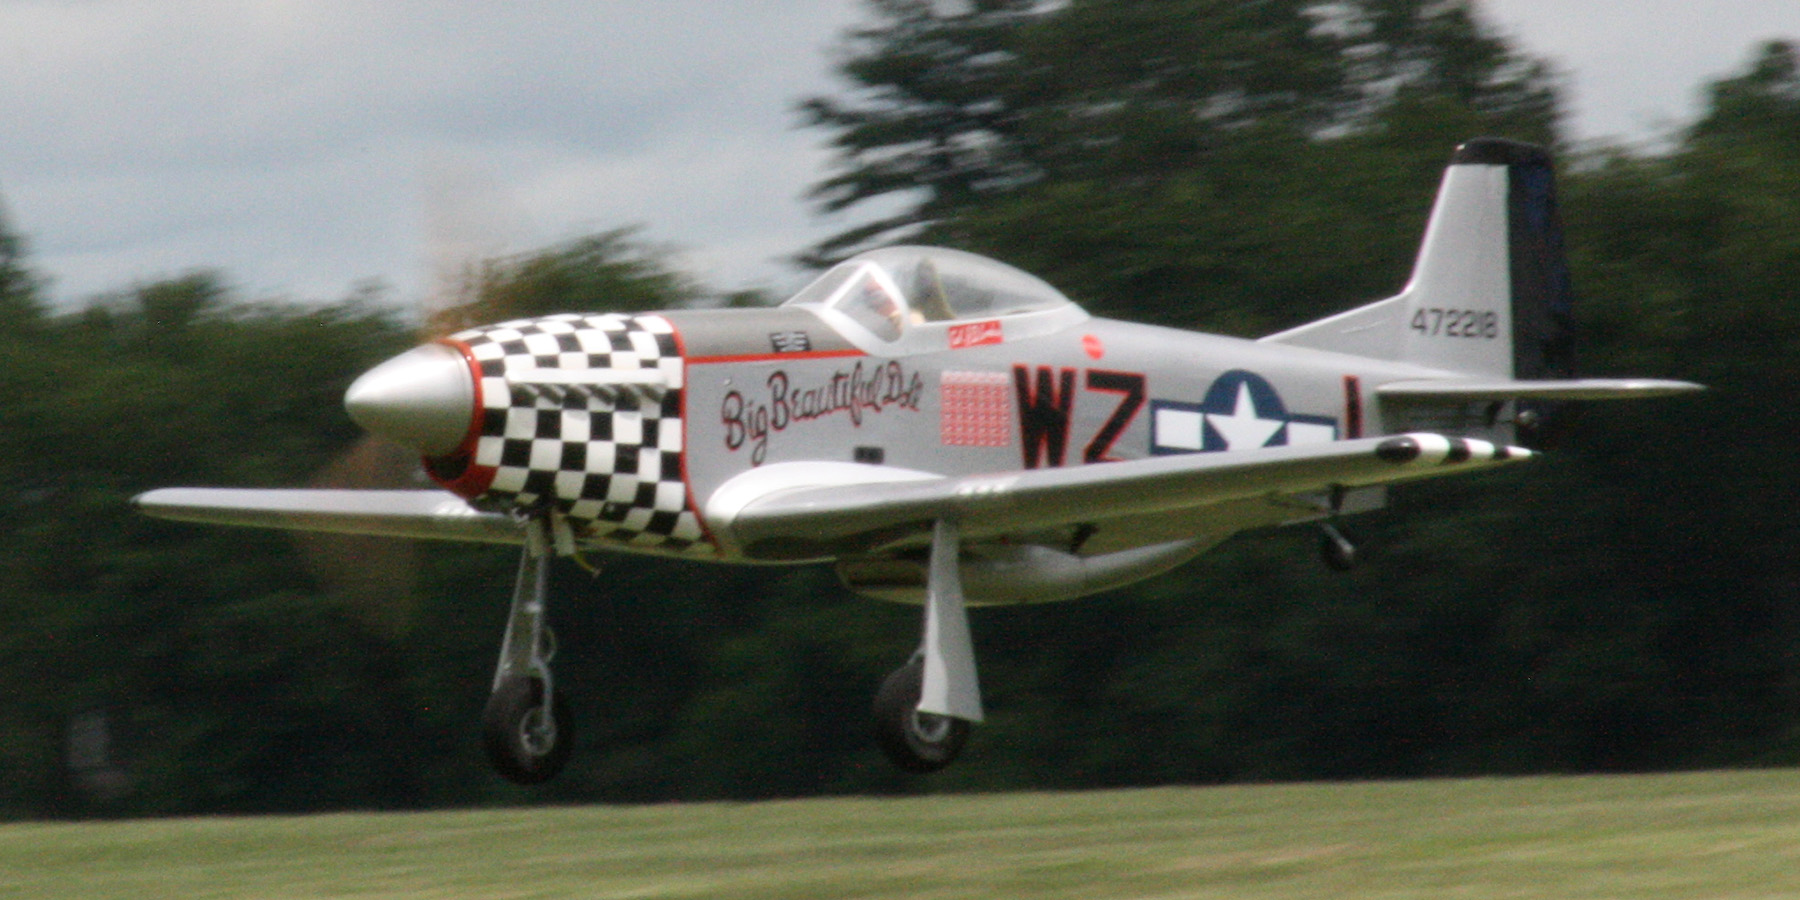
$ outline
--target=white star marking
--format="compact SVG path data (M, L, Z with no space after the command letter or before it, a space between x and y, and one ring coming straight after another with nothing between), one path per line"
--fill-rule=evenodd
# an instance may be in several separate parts
M1230 415L1207 413L1207 421L1225 441L1227 450L1262 448L1286 422L1280 419L1266 419L1259 417L1247 383L1242 383L1239 387L1234 410Z

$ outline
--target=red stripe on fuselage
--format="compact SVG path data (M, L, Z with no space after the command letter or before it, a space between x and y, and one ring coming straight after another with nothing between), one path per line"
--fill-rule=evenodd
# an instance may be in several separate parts
M1364 424L1364 415L1362 397L1359 377L1355 375L1345 375L1343 379L1345 398L1345 416L1344 439L1356 439L1363 436Z
M867 355L863 351L854 349L823 351L778 352L734 355L719 355L693 358L683 357L688 365L703 365L727 363L742 363L858 357Z
M463 498L472 500L484 494L491 485L496 473L494 468L479 466L474 461L485 419L485 408L481 368L468 344L450 339L439 339L439 343L457 350L468 365L473 385L471 422L459 447L441 459L465 458L466 462L463 472L453 479L440 478L434 470L430 456L423 459L425 470L439 485Z
M683 339L679 327L673 322L658 316L669 325L671 336L675 344L678 357L682 360L683 373L679 414L681 423L682 445L679 457L687 508L692 511L701 531L702 540L711 546L717 555L720 544L711 534L697 501L697 497L692 485L689 462L691 445L688 410L690 382L686 368L695 361L687 356Z

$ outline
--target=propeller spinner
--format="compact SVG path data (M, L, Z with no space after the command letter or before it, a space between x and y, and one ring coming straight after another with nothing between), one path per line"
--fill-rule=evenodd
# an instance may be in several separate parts
M355 380L345 394L344 405L351 419L367 431L431 457L447 455L458 449L468 436L476 413L476 388L469 364L457 348L437 343L419 346L374 367Z

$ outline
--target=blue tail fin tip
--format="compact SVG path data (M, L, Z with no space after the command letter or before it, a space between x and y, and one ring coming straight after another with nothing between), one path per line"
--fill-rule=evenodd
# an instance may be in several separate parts
M1503 138L1491 137L1479 137L1470 140L1457 147L1451 158L1451 164L1503 165L1551 165L1550 152L1543 146Z

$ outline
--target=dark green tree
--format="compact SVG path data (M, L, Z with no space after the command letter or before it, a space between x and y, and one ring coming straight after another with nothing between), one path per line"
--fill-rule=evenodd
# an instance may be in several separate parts
M23 236L14 231L4 206L0 206L0 328L10 331L34 327L39 324L44 312L41 290L41 279L30 270L26 263L26 242Z
M989 194L1043 177L1028 149L1019 105L1012 97L1022 64L1016 48L1019 33L1039 19L1040 0L980 0L966 5L935 0L868 0L866 5L879 21L850 33L840 69L859 89L851 100L813 96L800 105L807 123L831 129L840 157L839 172L814 188L813 195L827 211L839 211L872 199L897 193L918 198L901 213L830 239L812 251L814 261L831 261L875 238L960 211Z
M52 314L15 236L0 240L0 390L0 694L0 816L216 812L544 801L620 801L1734 765L1800 761L1800 535L1788 448L1800 424L1784 399L1800 392L1799 80L1792 44L1773 43L1708 88L1708 109L1662 153L1612 149L1573 158L1563 181L1585 373L1687 377L1712 385L1705 397L1585 409L1555 451L1523 470L1397 489L1394 510L1354 521L1373 558L1348 576L1322 571L1305 529L1232 540L1195 565L1099 599L975 614L989 717L963 764L925 782L893 775L866 738L867 698L918 638L919 610L855 600L823 568L737 568L604 556L598 577L559 565L553 613L564 651L557 674L576 698L580 752L561 780L523 794L486 773L474 738L517 557L510 551L438 544L393 563L400 605L337 589L285 534L153 522L130 513L129 496L168 484L307 485L361 439L338 405L349 379L417 339L397 316L361 300L296 307L245 302L214 272L124 289L78 313ZM854 142L826 195L847 205L915 190L901 226L1040 270L1094 307L1250 334L1384 293L1403 277L1448 146L1475 132L1552 139L1555 99L1541 68L1490 35L1467 4L937 3L885 0L848 61L871 92L808 107ZM609 232L485 265L453 326L547 312L678 307L699 290L626 232ZM1206 20L1212 34L1159 18L1167 10Z
M1479 20L1471 4L1391 0L1355 3L1080 0L1069 4L871 2L879 25L853 33L841 72L855 85L848 99L814 98L802 106L809 122L832 132L841 171L814 188L823 209L836 212L880 197L900 212L827 240L810 257L821 262L870 244L901 239L953 245L996 255L1043 275L1095 309L1235 331L1296 322L1339 302L1346 288L1393 289L1411 247L1393 237L1424 217L1412 199L1458 141L1487 132L1547 142L1553 135L1557 96L1547 66L1517 53Z
M447 332L485 323L567 312L631 312L671 308L690 304L704 292L697 284L674 270L660 251L637 240L635 229L623 228L576 238L542 250L482 261L468 269L455 303L435 314L428 327L433 332Z

